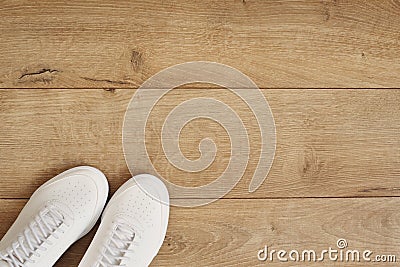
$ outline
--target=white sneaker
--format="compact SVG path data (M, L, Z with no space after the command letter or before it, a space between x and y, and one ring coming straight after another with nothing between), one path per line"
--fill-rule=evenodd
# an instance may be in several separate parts
M67 170L48 181L37 189L25 206L14 223L0 242L0 266L6 266L15 267L19 266L28 267L51 267L67 249L72 244L90 231L98 219L104 207L108 194L108 181L102 172L92 167L83 166Z
M120 187L108 203L102 216L102 220L98 230L93 240L78 267L98 267L102 266L107 267L115 266L140 267L149 265L158 252L163 242L167 229L169 213L169 195L164 183L157 178L147 174L141 174L129 180Z

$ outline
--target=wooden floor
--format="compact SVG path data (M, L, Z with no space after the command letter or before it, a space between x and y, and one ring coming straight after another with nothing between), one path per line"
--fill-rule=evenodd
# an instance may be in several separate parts
M196 85L174 90L163 98L152 113L146 139L149 156L162 175L177 184L188 186L207 184L224 171L230 156L229 137L218 124L205 120L195 120L184 128L180 142L183 153L192 160L200 156L197 149L200 139L211 137L219 148L215 161L208 169L198 173L184 173L170 164L164 156L160 140L160 129L167 113L179 103L195 96L213 96L230 105L240 116L249 131L251 146L250 162L243 178L228 195L214 203L198 208L172 208L166 240L152 266L333 266L364 266L364 263L335 263L328 261L311 264L300 263L258 262L257 251L266 245L279 249L311 249L320 250L335 246L338 238L346 238L350 249L369 249L378 254L395 254L400 263L400 0L264 1L260 0L198 1L187 0L167 1L148 0L142 1L37 1L3 1L0 5L0 236L6 232L29 197L37 187L63 170L79 165L92 165L102 170L108 177L112 193L131 176L124 160L121 141L124 113L131 98L140 84L157 72L171 65L190 61L207 60L226 64L238 69L255 81L268 101L275 118L277 137L277 148L274 162L266 180L256 192L248 193L248 186L257 164L260 147L259 131L248 107L227 90ZM93 231L69 250L55 266L76 266L93 236ZM387 262L375 266L392 266Z

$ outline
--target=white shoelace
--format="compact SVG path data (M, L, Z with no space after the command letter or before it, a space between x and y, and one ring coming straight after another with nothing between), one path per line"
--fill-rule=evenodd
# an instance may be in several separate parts
M124 223L118 222L114 226L109 238L106 243L104 251L101 252L102 258L98 262L98 266L105 267L117 267L126 266L121 263L125 260L129 260L125 253L132 252L131 246L134 242L136 234L134 229L128 225Z
M33 255L40 257L38 250L45 251L47 249L41 245L45 244L52 245L52 242L48 240L51 235L58 240L59 236L55 233L58 229L62 234L63 232L59 227L64 224L68 227L68 226L65 222L65 217L56 207L48 205L42 209L39 213L29 224L17 238L17 239L5 252L0 252L0 259L5 261L12 267L24 267L27 262L34 263L34 262L30 257Z

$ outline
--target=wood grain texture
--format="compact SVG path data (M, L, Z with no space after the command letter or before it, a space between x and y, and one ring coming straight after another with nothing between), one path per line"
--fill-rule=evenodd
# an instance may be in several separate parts
M146 130L146 140L148 153L154 165L163 177L177 184L187 186L197 186L214 181L225 169L230 157L230 145L229 136L219 124L206 119L198 119L189 124L182 130L180 144L183 154L192 159L199 158L198 145L201 140L208 137L214 140L218 148L216 159L206 170L189 175L170 164L163 153L160 137L161 128L167 114L181 102L192 98L211 96L231 106L238 114L248 130L251 147L250 160L243 178L226 198L340 197L369 196L400 196L400 90L262 90L268 100L275 118L277 137L277 149L274 163L266 181L255 193L248 193L248 186L257 165L260 149L260 139L258 125L247 105L226 89L175 89L160 100L151 113ZM130 177L123 155L121 135L124 113L135 90L91 90L0 90L0 198L28 198L38 186L62 171L77 165L92 165L104 171L109 180L112 193ZM137 173L150 171L141 168L142 164L138 163Z
M272 1L252 0L196 1L186 0L165 2L156 0L134 1L52 1L45 0L37 2L19 0L1 2L0 19L0 87L5 88L123 87L136 88L145 80L157 72L172 65L189 61L204 60L219 62L237 68L249 76L262 88L355 88L400 87L399 41L400 37L400 2L396 0L312 0L292 1L276 0Z
M396 255L399 263L400 230L400 88L400 6L400 0L239 0L203 1L177 0L111 1L18 0L0 2L0 89L0 111L0 238L6 232L34 190L46 181L66 169L80 165L91 165L103 170L109 181L112 193L131 176L125 163L122 146L122 123L129 100L144 81L159 71L172 65L197 60L218 62L237 68L256 82L269 102L275 119L277 136L277 150L272 168L265 182L255 193L248 193L248 187L259 160L261 137L255 116L244 102L231 92L221 89L206 89L211 85L195 84L172 91L161 99L150 115L146 130L146 144L151 161L162 176L179 185L198 186L211 182L225 170L230 158L230 136L219 123L197 118L183 128L179 144L183 154L193 161L201 156L197 146L203 138L211 138L219 148L215 160L206 170L189 174L174 167L165 157L160 138L164 120L174 107L186 100L197 97L212 97L227 104L239 115L248 131L251 151L249 162L243 177L233 190L221 200L206 206L190 209L172 207L167 235L153 266L364 266L369 263L299 262L295 263L261 262L257 261L257 251L267 245L273 249L313 249L317 251L336 246L337 238L346 238L350 249L371 250L376 254ZM94 230L68 250L55 267L77 266L93 235ZM138 161L137 173L149 171ZM370 264L376 266L395 266L388 263ZM393 88L378 90L363 90L366 88ZM60 90L69 87L78 90Z
M374 252L374 256L379 254L394 255L399 259L400 235L400 198L364 198L362 199L293 199L271 200L233 200L223 199L210 205L194 209L172 208L169 225L166 238L160 252L151 266L306 266L365 266L373 263L349 263L339 262L335 263L328 261L314 263L294 262L289 263L271 262L258 262L257 257L257 251L267 245L272 249L299 250L311 249L318 251L331 247L336 249L336 243L339 238L345 238L349 245L348 249L357 249L361 251L368 249ZM0 200L0 211L2 215L0 227L0 237L4 234L25 203L25 200ZM59 267L68 266L76 266L83 255L93 235L93 230L90 234L71 247L55 266ZM387 263L377 264L373 266L398 266Z

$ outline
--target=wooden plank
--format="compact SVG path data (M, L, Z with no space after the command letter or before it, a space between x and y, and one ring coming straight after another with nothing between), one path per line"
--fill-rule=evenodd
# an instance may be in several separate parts
M399 1L387 0L348 0L344 1L328 0L273 1L253 0L194 1L188 0L166 2L157 0L133 1L81 1L77 2L45 0L27 4L23 0L3 2L0 8L0 47L0 88L85 87L128 87L135 88L152 75L165 68L178 63L200 60L216 61L239 69L253 79L261 88L326 88L399 87L400 81L399 41L400 37Z
M198 145L201 139L208 137L214 139L218 149L217 156L209 168L198 173L183 172L171 165L164 156L160 140L161 127L167 114L181 102L196 97L213 97L231 106L238 114L248 130L251 148L249 165L242 179L226 198L334 197L373 196L400 196L400 105L400 90L262 90L268 100L275 118L277 137L277 148L274 162L268 178L255 193L248 193L248 186L257 165L260 149L259 131L254 117L246 104L229 91L220 89L178 89L170 92L156 105L150 116L146 136L147 149L153 163L162 176L178 185L197 186L211 182L225 170L230 156L230 146L229 137L218 123L200 119L188 124L181 133L180 144L183 153L190 159L199 158ZM123 155L121 136L124 113L135 90L92 90L0 90L0 198L28 198L38 186L62 171L78 165L91 165L103 170L109 180L112 192L130 177ZM138 164L139 171L150 171L143 168Z
M397 255L397 262L400 256L398 249L400 245L400 198L364 198L352 199L298 199L252 200L233 200L223 199L213 204L193 209L171 207L171 216L166 238L162 247L152 266L266 266L279 266L283 264L276 259L272 262L260 262L257 258L257 252L266 245L273 249L284 249L288 251L294 249L300 251L307 249L318 251L331 247L336 250L336 241L341 238L347 239L348 249L363 251L367 249L373 251L373 256L379 255ZM0 200L0 210L2 217L0 228L0 237L4 234L24 204L26 200ZM68 266L76 266L83 255L93 235L93 231L73 246L56 265L57 267ZM332 262L325 257L325 261L317 262L288 262L285 266L350 266L368 265L372 263ZM388 263L381 263L381 266L395 266Z

